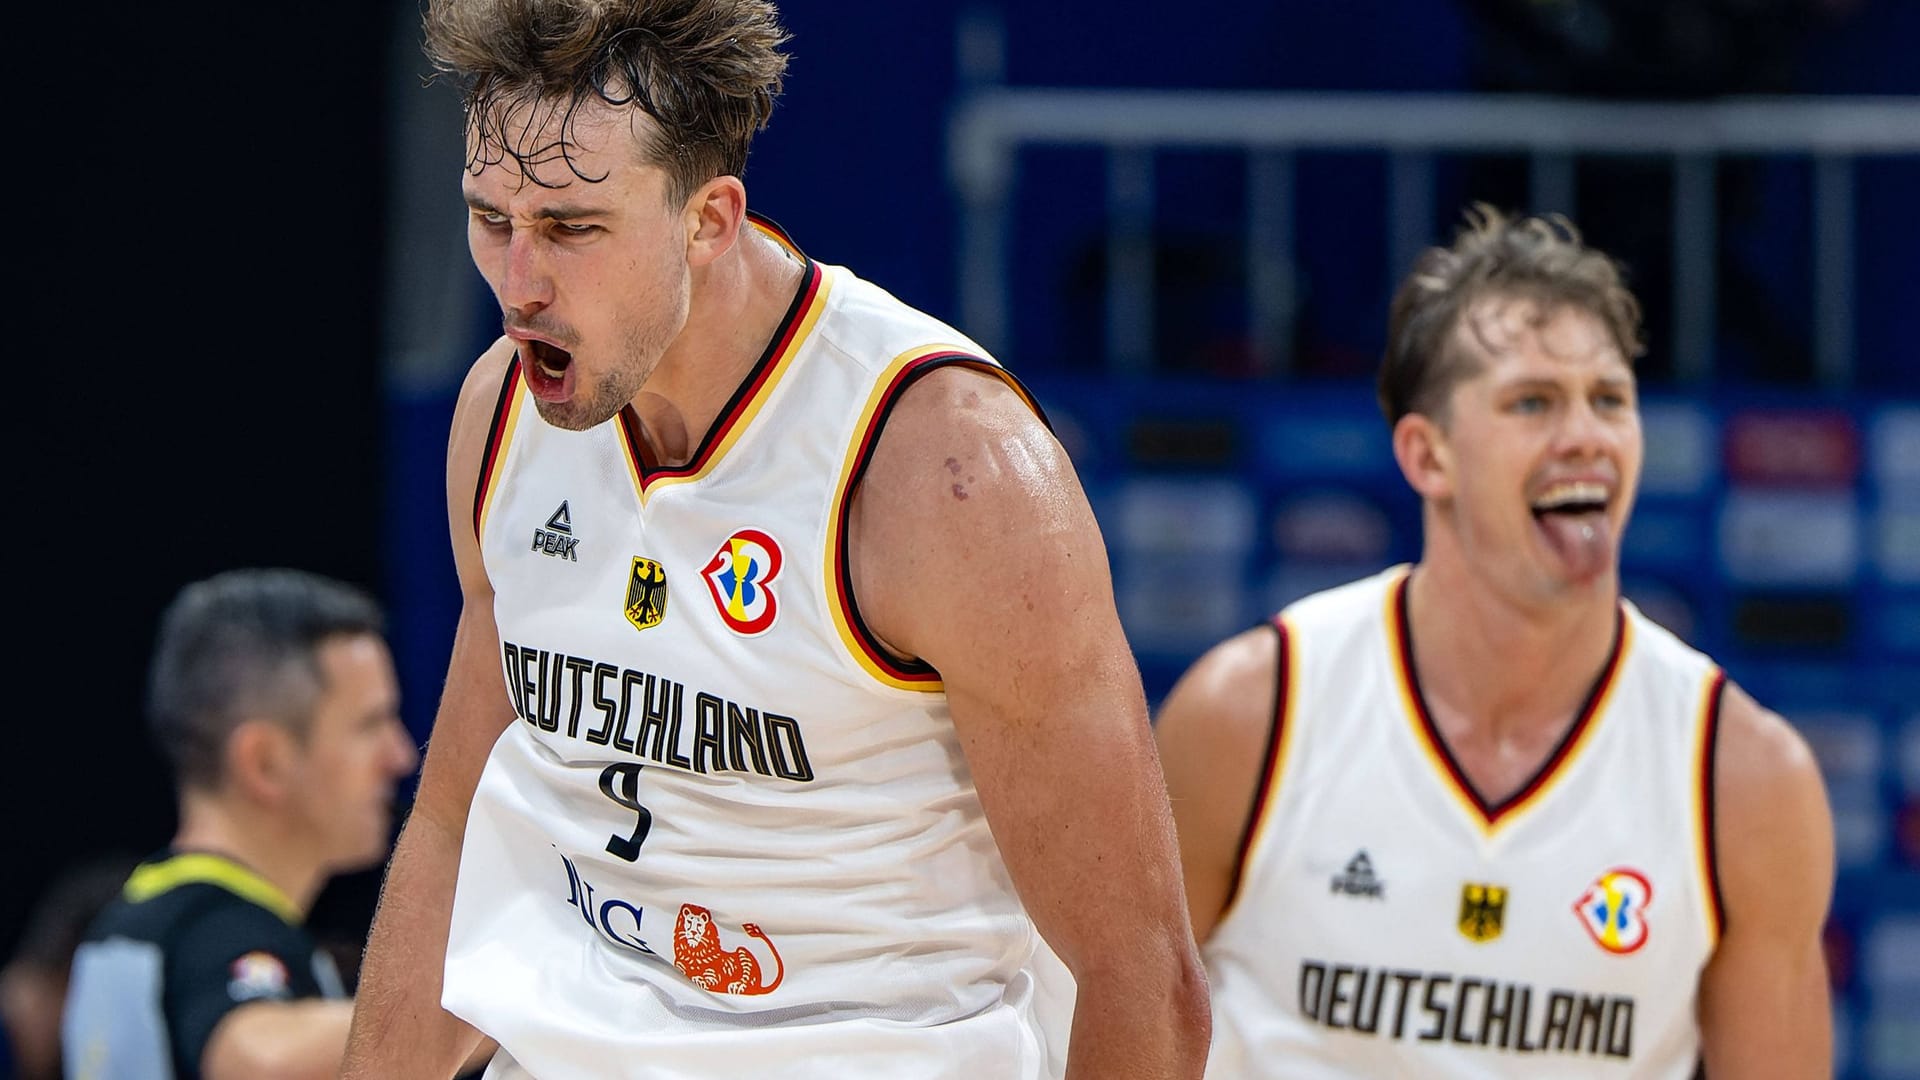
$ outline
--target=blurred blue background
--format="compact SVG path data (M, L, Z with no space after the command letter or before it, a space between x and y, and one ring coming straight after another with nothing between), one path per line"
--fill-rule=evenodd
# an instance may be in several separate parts
M785 6L793 60L783 98L745 176L751 200L819 260L841 264L982 339L1038 391L1086 481L1110 549L1120 607L1153 699L1204 647L1307 591L1417 556L1417 506L1395 472L1369 386L1392 287L1420 245L1447 240L1467 200L1570 213L1595 244L1623 258L1648 310L1647 479L1625 551L1629 594L1805 732L1827 770L1842 861L1829 943L1841 1077L1920 1077L1920 198L1920 4L1909 0L1458 0L967 3L838 0ZM423 88L414 4L359 0L300 12L218 3L190 23L146 8L109 22L76 10L46 41L107 45L44 50L55 73L84 58L128 75L73 88L66 184L81 206L128 206L127 215L51 223L37 253L48 341L30 355L92 357L84 438L56 407L19 498L52 514L85 482L112 493L111 506L38 557L73 572L70 601L34 609L41 641L87 641L29 703L9 782L11 885L0 897L0 946L16 943L30 904L60 868L99 850L150 851L168 838L170 799L138 721L145 652L160 605L185 580L234 564L294 563L368 584L389 603L411 727L427 732L459 603L447 550L442 457L454 391L499 320L463 249L458 101L445 84ZM314 918L345 940L365 925L374 877L344 881ZM1202 113L1255 135L1252 149L1179 122L1152 133L1155 109L1223 91ZM1454 139L1514 95L1551 97L1543 111ZM1141 98L1018 97L1033 88L1151 93Z
M1154 700L1203 649L1304 593L1418 556L1418 506L1396 471L1370 388L1392 288L1421 245L1448 240L1467 201L1569 213L1595 244L1624 259L1647 310L1647 477L1624 553L1628 595L1801 728L1820 756L1832 794L1841 868L1830 935L1840 1076L1920 1077L1920 302L1920 76L1910 61L1920 5L1887 0L1470 0L1357 4L919 4L846 0L785 12L794 37L788 91L748 168L750 203L784 225L813 257L845 265L980 338L1037 390L1088 484L1112 557L1118 603ZM438 520L441 438L457 373L498 327L482 291L473 335L433 392L397 397L391 430L417 486L392 493L427 528ZM447 577L416 551L389 563L410 629L409 677L430 701L456 608ZM1445 131L1474 129L1475 109L1515 95L1553 95L1543 115L1519 118L1555 138L1465 136L1455 153ZM1200 91L1234 92L1156 130L1148 112ZM1895 105L1867 121L1862 154L1827 106ZM1236 108L1254 146L1201 138L1200 123ZM1711 110L1760 97L1782 108L1751 123ZM1156 92L1115 101L1094 95L1018 96L1030 88ZM1435 123L1409 137L1395 113L1431 108ZM1318 118L1334 131L1290 143L1273 132L1312 128ZM1649 110L1616 117L1577 109L1623 104Z

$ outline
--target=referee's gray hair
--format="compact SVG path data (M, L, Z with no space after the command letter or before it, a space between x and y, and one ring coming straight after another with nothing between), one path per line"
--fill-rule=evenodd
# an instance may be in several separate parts
M147 708L151 730L182 786L210 790L220 785L225 744L234 729L246 718L269 718L302 731L324 686L316 652L335 637L382 634L384 621L378 604L358 588L316 574L292 569L247 569L226 572L188 585L173 599L161 618L150 673Z

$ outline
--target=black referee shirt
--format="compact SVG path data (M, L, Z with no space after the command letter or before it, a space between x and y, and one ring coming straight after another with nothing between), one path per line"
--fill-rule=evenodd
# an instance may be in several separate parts
M199 1080L201 1056L214 1027L233 1009L253 1001L345 996L337 971L299 924L299 914L280 890L237 862L211 853L168 851L136 867L121 895L96 919L75 956L63 1024L63 1046L68 1080Z

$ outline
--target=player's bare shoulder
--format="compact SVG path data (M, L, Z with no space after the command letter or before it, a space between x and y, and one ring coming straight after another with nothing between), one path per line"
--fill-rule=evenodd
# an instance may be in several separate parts
M1720 704L1720 730L1715 751L1715 803L1723 830L1736 838L1751 833L1762 844L1779 829L1804 838L1813 846L1832 847L1832 820L1826 808L1826 787L1820 778L1820 768L1804 738L1782 716L1771 712L1730 681Z
M1170 789L1193 804L1184 808L1188 817L1204 813L1219 834L1237 836L1243 813L1257 784L1275 719L1281 639L1272 624L1262 624L1217 643L1189 667L1159 707L1153 726Z
M1827 797L1817 762L1805 741L1784 718L1762 707L1744 691L1729 682L1722 701L1714 767L1715 830L1718 841L1717 864L1731 923L1737 926L1743 918L1771 925L1778 917L1792 922L1794 909L1803 909L1811 920L1823 916L1833 880L1833 831Z
M1202 742L1211 752L1234 757L1241 748L1257 754L1270 733L1278 675L1280 637L1272 624L1261 624L1226 639L1209 649L1183 674L1163 704L1155 723L1164 747L1169 740Z
M446 504L455 557L464 586L472 593L484 576L479 566L478 539L472 526L478 481L496 416L506 402L508 371L516 356L512 339L502 336L482 354L471 367L460 389L451 423L446 462Z
M849 558L862 614L877 637L904 656L918 657L941 670L950 695L973 676L1004 679L1004 664L1050 655L1056 664L1088 664L1087 678L1116 678L1130 663L1112 606L1111 588L1100 530L1065 451L1019 389L983 361L945 364L928 370L902 391L884 427L855 497L849 533Z
M1729 681L1722 700L1715 770L1721 811L1738 810L1763 813L1784 812L1790 808L1778 805L1781 801L1818 795L1824 805L1824 790L1817 762L1806 742L1787 720L1764 707L1738 686Z
M450 510L459 500L471 504L472 488L504 390L509 367L514 362L516 350L512 339L502 336L477 358L468 371L458 395L450 431L447 458ZM466 485L464 492L455 490L460 482Z
M1097 541L1097 529L1067 455L1023 395L994 371L966 364L951 364L928 371L902 392L881 433L853 504L855 584L872 590L861 597L864 611L872 600L874 626L913 622L911 610L887 611L889 607L911 608L910 595L887 596L883 583L911 580L993 555L1002 583L1019 576L1029 558L1058 548L1057 541L1066 535Z
M1729 683L1722 699L1714 762L1715 870L1725 912L1724 930L1700 981L1699 1006L1704 1061L1714 1075L1823 1076L1831 1053L1826 971L1820 941L1830 906L1835 870L1831 814L1814 755L1790 724Z
M466 463L462 457L470 456L474 465L484 448L494 414L499 407L509 367L515 361L516 349L512 339L503 335L478 357L470 367L458 394L449 445L448 467Z
M907 498L930 498L936 505L942 496L961 504L996 484L1041 484L1056 476L1073 475L1065 453L1027 399L996 371L969 364L952 364L934 368L903 391L882 435L868 481L902 482Z
M1273 723L1281 637L1270 624L1239 633L1214 646L1186 671L1159 709L1153 726L1179 837L1192 926L1197 940L1206 941L1227 907L1239 857L1238 846L1261 778Z

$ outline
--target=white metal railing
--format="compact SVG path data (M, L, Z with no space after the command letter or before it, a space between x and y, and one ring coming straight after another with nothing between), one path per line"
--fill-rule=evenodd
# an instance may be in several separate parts
M1153 211L1154 153L1167 150L1238 149L1248 154L1247 277L1254 346L1268 370L1286 370L1296 299L1293 277L1294 155L1300 151L1373 150L1388 155L1389 270L1398 276L1433 239L1434 159L1438 154L1517 153L1529 157L1531 209L1574 212L1573 158L1583 155L1661 155L1673 160L1673 340L1670 344L1677 377L1694 380L1708 374L1716 319L1716 169L1728 154L1800 155L1814 161L1812 201L1815 370L1823 384L1845 386L1853 368L1854 161L1865 155L1920 155L1920 101L1896 98L1750 98L1701 103L1614 103L1526 96L1143 91L983 87L965 96L950 119L948 153L950 176L964 204L958 282L964 327L991 349L1008 346L1008 215L1018 151L1027 146L1088 146L1106 150L1108 227L1106 358L1113 371L1141 371L1150 367L1154 321Z

